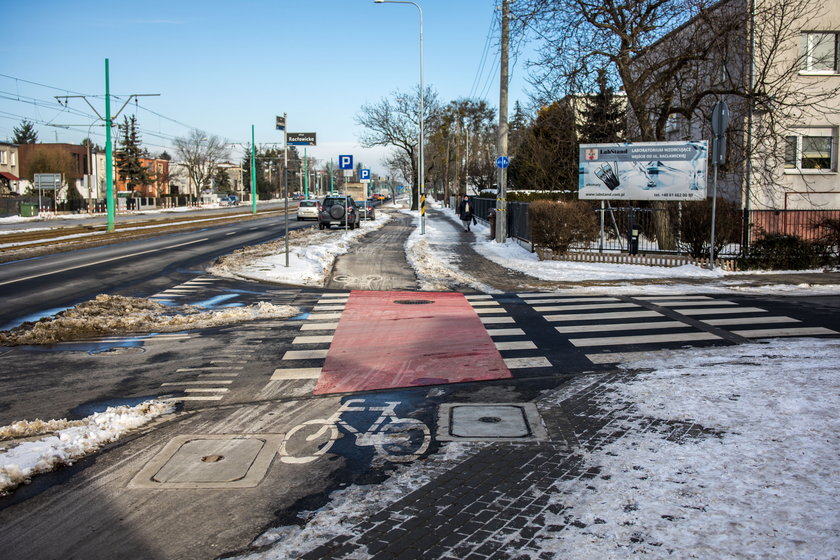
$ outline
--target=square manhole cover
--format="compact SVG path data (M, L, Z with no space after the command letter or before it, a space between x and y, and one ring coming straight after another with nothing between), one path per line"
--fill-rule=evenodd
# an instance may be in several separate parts
M282 434L224 434L220 435L184 435L173 438L132 480L128 487L143 488L195 488L256 487L264 477L272 460L282 441Z
M547 439L546 432L534 403L467 403L459 404L452 403L441 405L439 412L438 440L447 441L541 441Z

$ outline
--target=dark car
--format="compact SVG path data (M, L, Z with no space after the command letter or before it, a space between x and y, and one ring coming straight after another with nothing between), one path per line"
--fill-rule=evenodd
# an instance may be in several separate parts
M334 224L354 230L360 221L360 213L355 202L351 196L326 196L321 204L318 216L320 229L324 229L328 228Z
M360 214L360 219L375 220L375 209L373 200L369 200L365 201L357 201L356 204L359 210Z

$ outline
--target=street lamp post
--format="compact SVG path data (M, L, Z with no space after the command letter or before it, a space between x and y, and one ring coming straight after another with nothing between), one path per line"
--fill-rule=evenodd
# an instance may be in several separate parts
M374 3L388 3L409 4L413 5L418 9L419 15L419 39L420 61L420 81L419 104L419 151L418 190L417 198L420 215L421 235L425 233L425 198L424 175L424 71L422 9L418 4L412 1L404 0L374 0Z

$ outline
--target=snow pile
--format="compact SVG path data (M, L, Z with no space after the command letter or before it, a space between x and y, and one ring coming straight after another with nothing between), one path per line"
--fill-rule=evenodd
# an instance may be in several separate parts
M289 242L289 267L285 266L286 262L285 241L282 239L254 246L245 247L220 258L208 269L209 273L223 277L237 277L261 281L310 286L323 286L327 275L331 269L337 256L347 253L351 250L355 242L368 233L381 228L393 218L380 210L375 220L364 221L354 230L345 229L319 230L312 228L290 231L288 236Z
M414 270L420 284L420 291L446 291L465 286L469 286L482 293L500 293L500 291L480 282L460 269L453 261L458 256L452 244L461 234L460 227L455 231L447 222L426 219L425 235L420 235L419 228L415 227L405 243L405 252L408 262ZM402 213L411 214L416 218L416 213L405 211Z
M840 351L839 340L806 339L785 341L783 353L777 345L755 344L731 347L721 356L720 347L667 352L646 360L624 364L623 368L650 368L612 388L601 404L605 410L623 409L629 401L628 417L613 428L628 434L592 453L581 452L585 468L598 468L599 475L583 484L578 480L557 481L553 503L566 507L562 514L546 520L544 525L563 524L563 531L542 529L537 536L543 552L580 558L624 558L636 554L654 558L831 558L840 550L840 521L838 517L840 465L840 375L836 367ZM691 422L721 433L676 443L665 439L666 435L650 429L651 419Z
M53 420L45 422L38 420L30 422L24 421L0 428L0 440L49 433L55 434L36 441L27 441L0 453L0 495L6 494L21 484L28 483L32 476L53 470L61 465L70 465L77 460L118 439L129 431L136 429L157 417L174 411L174 404L170 402L148 401L133 407L122 406L108 408L103 412L94 414L81 421Z
M215 327L263 318L277 318L290 317L299 313L299 309L291 306L279 306L264 302L242 307L234 307L208 311L198 307L188 305L172 307L147 299L112 295L98 295L95 299L36 322L27 322L9 331L0 331L0 345L5 346L40 344L53 344L61 342L94 338L115 334L124 335L128 333L165 332Z
M300 527L295 525L268 529L253 542L251 546L262 547L272 545L268 549L238 557L249 560L278 560L299 557L338 536L351 536L355 534L353 527L388 505L401 499L411 492L423 486L453 467L479 452L487 444L479 443L466 444L451 442L443 445L438 453L411 465L400 466L382 484L353 486L331 493L329 503L318 511L300 513Z

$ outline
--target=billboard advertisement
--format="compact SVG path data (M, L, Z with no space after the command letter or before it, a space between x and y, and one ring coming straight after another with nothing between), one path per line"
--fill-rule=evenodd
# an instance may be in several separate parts
M706 185L708 150L707 141L688 141L684 142L664 142L613 144L581 144L579 155L579 199L604 200L704 200L706 196Z

